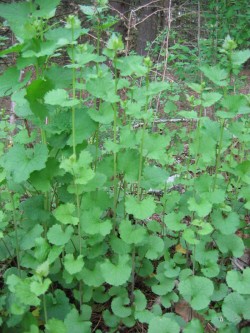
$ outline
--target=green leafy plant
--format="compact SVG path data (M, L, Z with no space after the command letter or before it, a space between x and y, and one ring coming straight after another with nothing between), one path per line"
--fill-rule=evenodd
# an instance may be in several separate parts
M190 108L174 110L180 117L192 123L192 132L187 125L180 130L168 128L154 129L160 116L154 109L160 93L170 94L172 102L176 101L171 84L152 80L151 71L153 67L151 59L135 55L122 56L123 42L119 34L111 34L103 47L100 42L101 34L107 27L102 23L107 3L99 2L93 6L79 6L81 10L94 25L98 40L96 44L80 43L86 32L77 16L70 15L62 25L58 22L51 24L59 1L43 1L0 4L0 13L17 37L17 44L1 52L1 56L16 53L16 63L2 74L0 96L9 97L15 102L15 111L22 125L16 125L11 146L6 138L13 129L6 126L6 119L1 119L0 172L0 259L3 264L1 278L3 286L0 296L1 332L33 333L48 332L112 332L134 328L139 324L150 332L202 332L204 323L208 322L221 332L238 328L242 320L249 320L249 292L249 268L236 269L231 263L243 255L248 239L240 236L248 233L246 221L249 211L249 112L249 98L241 94L231 94L231 80L236 71L249 57L249 51L236 51L232 40L227 38L222 47L226 63L214 66L200 66L205 80L200 84L189 82L187 88L196 92L188 97ZM174 306L184 299L202 318L201 322L194 318L188 324L173 310ZM67 62L60 66L56 60L62 52L67 54ZM26 76L18 83L19 70L27 71ZM214 108L213 117L207 117L206 108ZM168 104L164 112L171 114L173 108Z

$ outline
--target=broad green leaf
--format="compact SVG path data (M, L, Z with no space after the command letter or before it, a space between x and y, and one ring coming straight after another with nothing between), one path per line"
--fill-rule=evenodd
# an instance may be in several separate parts
M63 230L61 225L57 224L55 224L48 230L47 237L50 243L53 244L60 246L65 244L68 243L72 235L74 230L72 226L69 226L67 227Z
M0 97L8 96L12 94L18 87L19 84L18 84L20 73L16 67L9 67L0 77Z
M163 239L157 236L152 235L148 237L149 238L145 241L147 242L146 251L145 257L152 260L159 258L161 256L162 256L164 248L164 244Z
M91 326L92 326L91 322L83 320L82 316L81 316L75 308L73 308L67 315L64 321L67 331L65 332L70 333L91 333Z
M227 85L228 72L224 69L223 69L218 65L214 66L202 66L200 69L208 79L209 79L215 84L222 87Z
M128 255L120 255L117 264L113 264L109 259L105 259L104 263L101 264L101 274L102 272L104 279L105 277L105 281L111 285L118 286L123 284L127 282L130 276L131 272L131 266L130 259Z
M142 311L146 308L147 304L147 300L145 296L141 290L138 289L134 291L134 301L133 305L134 305L136 311Z
M225 235L218 232L217 231L214 235L214 238L217 245L219 249L222 253L226 254L230 252L232 253L234 257L238 258L242 256L243 255L245 246L242 239L236 235L235 234Z
M106 75L102 77L98 77L90 79L86 84L86 90L93 95L98 98L100 98L107 102L112 103L119 102L119 98L117 94L116 96L115 89L115 83L111 75Z
M134 74L135 75L138 77L143 76L147 73L147 66L146 68L143 64L143 59L145 59L141 56L135 55L130 55L132 56L123 57L118 59L117 64L117 69L119 69L121 73L122 76L129 76Z
M20 301L21 302L26 305L35 306L39 305L40 304L40 300L39 299L33 291L32 293L30 282L30 281L28 278L24 280L19 279L21 280L16 284L15 288L15 294Z
M85 233L92 235L100 235L105 236L109 234L112 228L112 224L110 220L107 220L101 219L102 211L98 208L100 207L96 207L91 210L93 211L84 211L81 215L80 221L82 229Z
M50 79L44 78L39 78L37 79L32 81L29 85L26 90L26 95L25 97L29 103L29 106L31 110L34 114L36 116L43 121L45 121L45 119L48 115L49 114L49 110L47 106L44 102L44 97L46 93L52 89L53 89L53 83L48 80Z
M204 198L198 198L191 197L188 201L188 207L190 211L193 211L197 213L199 217L204 217L208 215L211 212L212 208L212 204L209 202Z
M184 230L182 235L185 241L192 245L196 245L199 244L199 239L197 239L197 236L193 229L188 228Z
M64 323L60 320L53 318L50 318L45 326L48 333L67 333L66 327Z
M183 213L179 212L172 212L170 213L165 215L164 218L164 222L169 229L175 231L179 231L184 230L187 228L186 224L182 222L184 215L183 217Z
M239 215L235 212L233 212L229 213L227 217L224 217L221 212L219 212L215 211L212 215L212 222L215 228L220 231L221 234L228 235L233 234L236 232L240 225L240 220Z
M249 298L247 299L235 292L233 292L225 297L225 298L222 305L222 310L223 314L229 322L231 322L235 324L235 325L239 323L242 319L249 320L250 320L250 300Z
M182 280L179 284L178 288L180 293L184 298L186 301L190 303L191 307L195 310L200 310L204 309L209 305L212 294L213 294L214 288L212 281L204 277L196 276L191 276L186 279Z
M111 303L111 308L114 314L119 317L121 318L125 318L131 315L131 308L126 306L127 305L129 305L130 301L128 297L122 297L118 296L113 299Z
M83 256L81 255L80 255L75 259L73 255L74 254L66 254L64 258L64 266L66 270L67 270L69 274L75 274L81 271L84 266Z
M148 218L154 214L156 207L156 205L154 201L154 198L150 197L148 197L140 201L135 197L131 196L127 196L126 199L125 205L127 214L132 214L136 219L140 219L143 220L147 218Z
M247 268L242 271L244 272L233 271L229 271L227 274L226 280L229 287L231 288L240 294L241 294L245 295L250 294L250 268Z
M53 212L53 214L57 220L63 224L67 224L76 225L78 224L79 220L78 218L74 216L76 213L76 208L74 204L70 203L65 203L67 204L62 204L56 208Z
M91 287L96 287L94 288L101 286L105 281L102 275L103 274L100 274L101 269L100 267L101 263L99 262L97 262L94 267L93 269L88 269L85 265L79 274L78 273L77 278L80 277L86 285L90 286Z
M80 103L79 102L77 99L71 99L65 89L56 89L46 93L45 98L45 103L51 105L58 105L64 107L70 107L75 106Z
M124 179L128 182L133 182L137 181L138 177L138 169L134 167L136 166L134 165L139 165L139 154L137 150L133 149L128 149L124 151L119 151L118 156L118 171L124 175ZM134 147L134 140L133 139L131 143ZM126 143L128 143L129 137L127 141L126 139ZM133 161L133 163L130 162Z
M46 279L38 281L32 281L30 285L30 290L37 296L43 295L48 289L52 281L50 279L46 278Z
M185 327L183 331L183 333L204 333L204 329L202 324L200 320L193 318Z
M49 318L55 318L60 320L64 320L67 314L70 312L71 308L69 301L64 292L65 291L59 290L61 289L57 289L52 293L54 294L47 294L46 297L46 305Z
M148 333L178 333L180 332L180 328L178 324L176 322L169 318L163 317L156 317L149 321Z
M120 224L119 228L120 236L125 243L130 244L139 244L145 241L146 233L146 229L143 227L139 225L132 225L131 221L127 220L123 220Z
M213 105L221 99L222 95L220 93L214 92L207 92L209 93L204 93L202 94L202 98L203 102L202 103L204 107L209 107Z
M35 246L35 242L38 237L40 237L43 232L44 231L42 226L39 224L37 224L33 227L27 232L24 235L21 239L19 245L22 250L26 250L30 249Z
M153 189L160 190L165 188L167 180L169 176L169 173L162 168L155 166L146 166L144 169L141 184L145 189Z
M14 182L20 183L27 180L32 172L36 170L40 170L44 168L48 157L48 151L46 145L42 144L38 144L33 148L25 148L24 146L17 144L9 150L3 158L3 163L4 167L8 169L13 178Z
M101 104L99 110L90 109L88 112L89 116L96 122L100 123L101 124L110 124L113 122L114 118L114 110L111 104L106 102L105 102Z
M250 49L245 49L247 50L238 50L233 52L232 55L231 59L233 64L238 66L241 65L247 61L250 57Z

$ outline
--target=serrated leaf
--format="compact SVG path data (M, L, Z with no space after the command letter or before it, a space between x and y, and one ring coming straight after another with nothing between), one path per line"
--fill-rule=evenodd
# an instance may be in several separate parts
M105 220L101 219L102 212L98 206L91 211L84 211L81 215L80 221L82 229L86 233L92 235L100 235L105 236L110 233L110 232L112 228L112 224L110 220Z
M193 309L196 310L200 310L204 309L209 305L211 296L212 296L214 289L214 287L212 281L204 277L196 276L191 276L186 279L180 281L178 288L181 294L187 302L189 302Z
M113 299L111 303L111 308L114 314L119 317L121 318L125 318L129 316L130 316L131 312L131 308L130 307L126 307L127 304L128 306L130 301L128 297L120 297L118 296Z
M101 104L99 109L98 111L96 110L90 109L88 112L89 116L95 121L101 124L109 124L113 122L114 118L114 111L112 105L109 103L105 102Z
M156 317L149 321L148 333L178 333L180 332L180 328L178 324L176 322L169 318L163 317Z
M221 99L222 95L220 93L214 92L207 92L202 94L202 98L203 102L202 103L204 107L209 107L213 105Z
M239 323L242 319L250 320L250 299L247 299L235 292L233 292L225 297L225 298L222 305L222 310L223 314L229 322L231 322L235 324L235 325Z
M51 283L51 280L47 278L46 279L38 281L32 281L30 285L30 288L33 293L37 296L43 295L48 289Z
M45 168L46 163L48 156L48 151L46 145L42 144L38 144L33 148L29 148L25 149L25 147L18 144L13 147L4 155L3 160L3 164L5 168L7 168L13 177L13 180L18 183L20 183L27 180L32 172L36 170L40 170Z
M240 294L246 295L250 294L250 268L246 268L242 271L244 272L233 271L229 271L227 274L226 279L228 286Z
M64 266L66 270L67 270L69 274L75 274L81 271L84 266L83 256L81 255L80 255L75 259L73 255L74 254L66 254L66 255L64 258Z
M204 75L217 85L222 87L227 85L227 80L228 74L226 70L219 67L221 66L217 65L215 66L203 66L199 69L204 73Z
M46 104L53 105L58 105L64 107L70 107L75 106L80 103L79 102L77 99L70 99L68 93L63 89L55 89L51 91L47 92L44 99Z
M101 264L101 272L106 282L110 284L110 285L117 286L121 285L127 282L130 276L131 272L131 266L130 259L128 255L120 255L117 264L114 264L108 259L107 258L103 264Z
M154 235L152 235L148 237L147 242L147 250L145 256L147 258L153 260L159 258L163 253L164 247L164 243L162 239L162 238L159 237Z
M57 224L55 224L48 230L47 237L50 243L53 244L60 246L65 244L68 243L72 235L74 230L72 226L69 226L67 227L63 230L61 225Z
M63 224L67 224L76 225L78 224L79 220L78 218L74 216L76 212L76 208L74 204L70 203L65 203L67 204L62 204L56 208L53 212L53 214L57 220Z
M120 236L125 243L128 244L139 244L145 241L146 231L147 230L143 227L139 225L132 225L131 221L127 220L123 220L120 224L119 228Z
M212 208L212 204L205 198L197 198L191 197L188 201L188 207L190 211L193 211L197 213L199 217L204 217L206 216L211 212Z
M87 321L86 322L74 307L67 315L64 321L64 323L67 329L67 333L91 333L91 326L92 326L91 322Z
M137 77L144 76L147 72L147 67L143 65L143 60L145 59L141 56L136 55L133 55L129 56L118 59L117 64L117 68L121 71L121 75L124 76L136 75Z
M241 65L247 61L250 57L250 49L245 49L247 50L238 50L233 52L231 58L233 64L238 66Z
M229 252L231 252L232 253L234 257L238 258L242 256L243 255L245 246L241 238L234 234L226 235L224 235L218 232L217 231L214 235L215 242L216 242L218 247L221 252L225 254Z
M60 320L53 318L50 318L45 326L48 333L67 333L65 324Z
M135 197L131 196L127 196L126 199L125 205L127 214L132 214L136 219L140 219L143 220L153 215L155 211L156 205L154 201L154 198L150 197L147 198L140 201Z

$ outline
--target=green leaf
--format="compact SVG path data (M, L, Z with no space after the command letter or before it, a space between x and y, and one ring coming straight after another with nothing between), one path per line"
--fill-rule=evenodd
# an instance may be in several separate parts
M114 314L119 317L121 318L125 318L129 316L130 316L131 312L131 308L130 307L126 307L125 305L129 305L130 301L128 297L120 297L118 296L113 299L111 303L111 308Z
M133 305L134 305L136 311L142 311L146 308L147 304L147 300L145 296L142 291L138 289L134 291L134 301Z
M56 289L53 294L47 294L46 297L46 305L49 318L55 318L60 320L64 320L67 315L70 311L71 307L69 303L69 299L68 299L63 291L59 289Z
M57 224L55 224L48 230L47 237L50 243L52 244L59 245L59 246L68 243L72 235L74 230L72 226L69 226L67 227L63 230L61 225Z
M226 280L229 287L231 288L240 294L246 295L250 294L250 268L247 268L242 271L244 272L233 271L229 271L227 274Z
M148 333L178 333L180 332L180 328L178 324L176 322L169 318L163 317L156 317L149 321Z
M123 220L120 224L119 229L121 239L127 244L139 244L145 241L146 233L146 229L143 227L139 225L132 225L131 221L127 220Z
M82 229L86 233L92 235L100 235L105 236L109 234L112 228L112 224L110 220L105 220L101 219L102 212L100 208L99 207L95 207L90 211L84 211L81 215L80 221Z
M220 251L225 254L229 252L231 252L232 253L234 257L238 258L242 256L244 252L245 246L242 239L236 235L235 234L227 235L222 234L218 232L217 232L215 233L214 234L214 239Z
M45 326L47 331L46 332L48 331L48 333L67 333L66 327L64 323L60 320L53 318L51 320L50 318Z
M222 310L223 314L229 322L231 322L235 324L235 325L239 323L242 319L250 320L250 299L246 299L242 296L239 294L235 292L234 292L225 297L225 298L222 305Z
M212 281L204 277L196 276L191 276L186 279L182 280L179 284L178 288L181 294L187 302L189 302L191 306L194 310L200 310L204 309L209 305L211 296L212 296L214 289L214 287Z
M156 207L156 205L154 201L154 198L150 197L148 197L140 201L135 197L131 196L127 196L126 199L125 205L127 214L132 214L136 219L140 219L143 220L147 218L148 218L154 214Z
M193 211L197 213L199 217L204 217L208 215L211 212L212 208L212 204L205 198L198 198L191 197L188 201L188 207L190 211Z
M46 145L42 144L37 144L33 149L29 148L25 149L25 147L21 145L17 144L8 151L3 158L3 164L5 168L7 168L13 177L13 180L18 183L20 183L27 180L32 172L36 170L40 170L44 168L48 157L48 151Z
M75 259L73 255L74 254L66 254L64 258L64 266L68 273L72 275L77 273L81 271L84 266L83 256L81 255L80 255Z
M102 275L103 274L100 274L101 269L100 267L101 263L99 262L97 262L94 267L93 269L88 269L85 265L81 271L82 272L78 274L77 278L80 277L86 285L92 287L96 287L94 288L101 286L105 281Z
M44 231L42 226L40 224L36 224L35 226L25 233L23 237L21 238L20 243L19 245L22 250L26 250L30 249L35 246L35 242L38 237L40 237L43 232Z
M228 74L226 70L219 67L221 66L217 65L215 66L202 66L200 69L208 79L209 79L214 83L217 85L222 87L227 85L227 80Z
M163 253L164 247L164 241L160 237L153 235L152 235L148 237L147 241L146 252L145 257L152 260L159 258Z
M232 55L231 59L233 64L236 65L240 66L241 65L247 61L250 57L250 49L245 49L247 50L242 50L234 51L232 54Z
M183 331L183 333L204 333L203 325L202 324L200 320L193 318L185 327Z
M236 232L240 225L240 220L239 215L235 212L233 212L229 213L227 217L224 217L221 212L219 212L215 211L212 215L212 222L215 228L220 231L221 234L228 235L233 234Z
M192 229L188 228L189 229L185 229L182 235L184 240L190 244L192 245L196 245L199 244L199 239L197 239L197 235L195 233Z
M132 56L122 57L124 58L119 58L117 62L117 69L119 69L121 73L122 76L129 76L134 74L138 77L143 76L147 73L147 67L144 66L143 63L144 58L142 56L134 55L130 55Z
M86 84L86 90L94 96L98 98L100 98L107 102L112 103L119 101L119 97L115 94L115 83L111 75L106 75L104 76L90 79Z
M43 295L48 289L51 283L51 280L47 278L46 279L38 281L32 281L30 285L30 290L37 296Z
M204 107L209 107L213 105L221 99L222 95L220 93L214 92L210 92L206 93L203 93L202 96L203 103L202 103Z
M101 124L110 124L113 122L114 118L114 111L112 105L109 103L105 102L101 104L99 110L90 109L88 112L89 116L96 122L100 123Z
M66 90L62 89L57 89L47 92L44 99L46 104L53 105L58 105L64 107L70 107L75 106L80 103L79 102L77 99L70 99L68 94Z
M67 224L76 225L78 224L79 220L78 218L74 216L76 212L76 208L74 204L70 203L66 203L57 207L53 212L53 214L57 220L63 224Z
M67 330L66 332L69 333L91 333L91 326L92 326L91 322L83 320L82 316L80 315L79 314L77 310L73 308L67 315L64 322Z
M0 77L0 97L8 96L12 94L20 85L19 83L18 85L20 73L16 67L10 67L12 68L8 68Z
M119 255L118 262L117 264L113 264L109 259L105 259L104 263L101 264L101 274L102 272L104 279L105 277L105 281L111 285L118 286L123 284L127 282L130 276L131 272L131 264L130 259L128 255Z

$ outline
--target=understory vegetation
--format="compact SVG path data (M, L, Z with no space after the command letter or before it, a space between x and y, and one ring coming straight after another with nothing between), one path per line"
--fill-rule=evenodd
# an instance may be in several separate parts
M15 35L16 43L0 52L2 59L15 55L15 64L7 68L0 76L0 97L11 98L16 120L10 122L11 113L5 108L1 108L0 137L0 258L1 262L0 329L2 333L72 333L107 332L192 333L213 332L224 333L249 332L250 310L250 270L244 257L249 246L250 174L250 129L249 124L250 96L240 92L245 83L240 75L243 65L250 57L250 50L238 47L236 41L229 35L222 36L215 59L204 59L201 50L194 66L189 51L179 44L169 49L169 57L156 63L152 57L126 53L122 37L112 31L115 19L106 20L108 7L106 0L99 0L93 5L78 5L90 28L82 28L82 19L75 15L70 15L63 21L54 18L60 0L36 0L0 5L0 14ZM156 74L166 70L166 60L170 63L179 79L175 80ZM90 30L95 37L91 42L85 42ZM183 306L188 310L188 316L181 315Z

